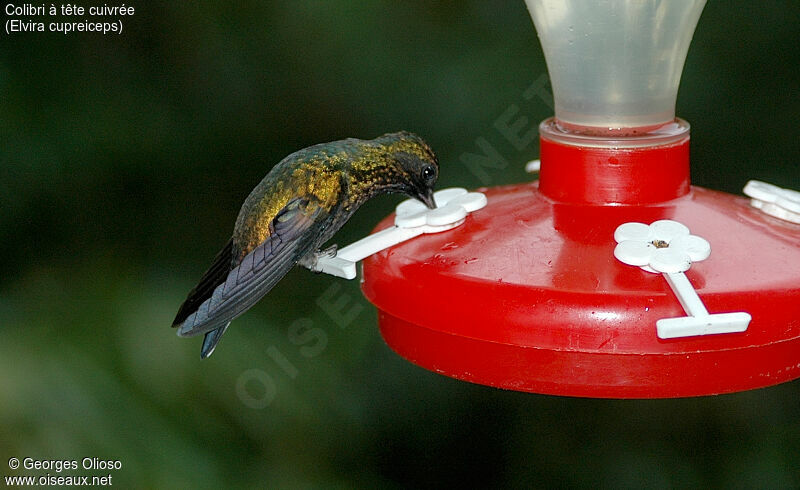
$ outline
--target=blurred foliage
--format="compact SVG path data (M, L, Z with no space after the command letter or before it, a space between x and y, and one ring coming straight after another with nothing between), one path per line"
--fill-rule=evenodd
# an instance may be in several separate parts
M265 300L238 320L211 360L199 362L199 341L177 340L169 326L178 305L230 233L241 201L276 161L300 147L349 136L369 138L398 129L414 130L430 141L442 160L441 187L482 185L458 160L462 152L477 151L475 138L486 137L512 164L489 173L493 185L529 180L522 165L539 153L536 143L519 152L501 138L492 123L513 103L534 123L552 114L544 101L526 102L520 95L546 68L523 1L382 2L138 2L123 35L3 34L0 75L0 456L79 459L90 456L123 461L114 484L139 487L426 487L443 485L533 487L575 486L670 487L800 487L799 383L732 395L665 401L583 400L507 392L458 382L414 367L391 352L379 337L374 309L362 298L356 282L342 283L343 293L364 310L346 330L335 326L314 301L338 280L294 270ZM676 112L692 124L693 183L736 193L750 177L800 188L800 140L797 128L800 6L796 1L708 3L688 56ZM287 339L286 327L297 318L308 318L327 332L327 346L320 355L308 359ZM274 382L274 400L264 409L249 408L237 394L237 382L253 368ZM346 243L365 233L401 199L387 196L366 205L340 233L336 242ZM294 378L265 353L271 345L295 367Z

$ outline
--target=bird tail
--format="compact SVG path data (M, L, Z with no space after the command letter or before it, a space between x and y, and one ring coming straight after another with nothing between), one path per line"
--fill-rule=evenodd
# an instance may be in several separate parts
M228 321L225 325L214 330L207 332L205 335L201 350L201 359L205 359L211 355L222 337L230 324Z

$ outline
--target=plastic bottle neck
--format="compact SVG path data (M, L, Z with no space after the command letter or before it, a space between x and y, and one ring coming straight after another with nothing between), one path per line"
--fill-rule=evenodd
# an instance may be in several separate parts
M689 124L677 118L675 122L641 134L614 137L613 133L599 136L562 129L552 117L540 124L540 156L541 164L539 189L542 194L557 202L576 204L609 205L631 205L655 203L672 200L688 193L690 185L689 170Z

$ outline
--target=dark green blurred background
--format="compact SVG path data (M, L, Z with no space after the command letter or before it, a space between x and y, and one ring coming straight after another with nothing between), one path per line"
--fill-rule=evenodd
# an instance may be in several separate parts
M414 130L430 141L442 161L440 187L494 185L530 180L522 165L538 154L538 143L520 151L508 145L492 124L513 103L534 123L553 113L545 102L523 100L521 93L546 70L541 50L523 1L414 2L133 2L137 13L124 21L124 35L0 33L0 474L45 474L7 470L8 457L118 459L124 468L113 473L115 485L125 487L428 487L445 485L531 487L577 486L668 487L800 487L800 383L726 396L660 401L616 401L573 399L508 392L463 383L422 370L397 357L379 338L374 308L362 298L357 284L297 269L251 311L238 319L212 358L199 361L199 339L180 340L169 326L178 306L230 234L241 201L276 161L300 147L350 136L370 138L389 131ZM685 68L676 112L692 124L692 183L736 193L752 178L800 188L798 157L800 3L793 1L710 1L701 17ZM364 206L335 239L343 245L365 234L402 199L387 195ZM363 311L349 327L341 330L315 302L333 284ZM324 351L308 359L286 336L288 324L306 317L328 334ZM510 163L479 178L459 161L460 154L477 151L476 138L486 138ZM282 369L267 352L283 354L296 371ZM271 402L254 409L253 398Z

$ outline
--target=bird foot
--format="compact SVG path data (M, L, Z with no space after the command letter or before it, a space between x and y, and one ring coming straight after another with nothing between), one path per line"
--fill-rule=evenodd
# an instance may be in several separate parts
M322 271L318 264L319 259L324 257L331 258L336 257L338 246L334 244L323 250L317 251L309 254L298 261L298 264L309 269L314 272L318 273Z

